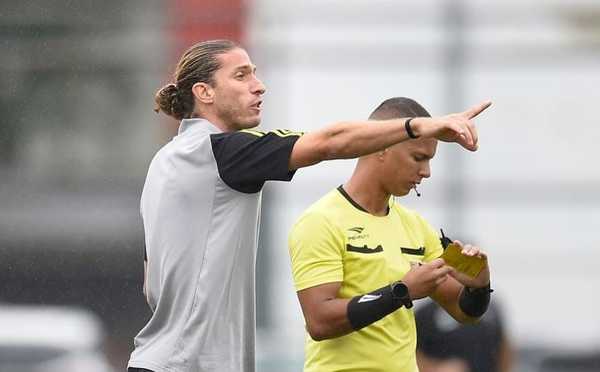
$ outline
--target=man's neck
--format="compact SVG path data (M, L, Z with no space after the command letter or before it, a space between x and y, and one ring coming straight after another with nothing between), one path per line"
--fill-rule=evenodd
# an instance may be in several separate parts
M376 182L365 182L366 178L357 169L351 178L343 186L344 189L351 198L364 209L371 214L377 216L384 216L388 214L389 206L389 199L391 195L383 190Z
M213 113L195 113L194 116L195 117L204 119L208 121L216 127L223 132L232 132L237 130L237 129L227 125L226 123L217 116L212 114Z

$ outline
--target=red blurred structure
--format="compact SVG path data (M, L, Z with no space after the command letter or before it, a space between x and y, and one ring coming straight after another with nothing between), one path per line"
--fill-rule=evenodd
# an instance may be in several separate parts
M192 45L200 41L214 39L229 39L242 44L245 39L247 16L247 10L250 4L248 1L238 0L170 0L166 6L167 28L168 51L169 57L166 61L168 66L168 81L174 67L183 52ZM167 119L165 139L169 139L176 134L179 123Z
M171 34L172 44L172 52L177 59L183 51L196 42L203 40L226 38L238 42L244 41L249 2L240 0L170 0L168 6L167 13L169 18L168 29Z

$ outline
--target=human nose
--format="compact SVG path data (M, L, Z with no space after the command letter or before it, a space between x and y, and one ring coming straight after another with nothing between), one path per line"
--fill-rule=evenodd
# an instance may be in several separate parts
M429 178L431 175L431 171L429 161L425 162L424 163L420 169L420 176L423 178Z
M263 82L259 79L255 77L255 81L253 86L252 87L252 93L255 94L261 95L265 93L266 92L266 88Z

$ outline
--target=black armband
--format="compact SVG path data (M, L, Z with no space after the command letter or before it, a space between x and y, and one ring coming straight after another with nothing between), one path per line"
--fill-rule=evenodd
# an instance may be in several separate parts
M489 284L485 287L479 288L473 288L465 287L460 295L459 306L463 313L471 317L477 318L482 316L488 309L491 297L489 293L493 292Z
M357 296L351 299L347 306L347 316L352 328L356 331L379 320L403 306L409 308L413 306L409 296L408 289L404 283L400 282L396 282L366 294Z

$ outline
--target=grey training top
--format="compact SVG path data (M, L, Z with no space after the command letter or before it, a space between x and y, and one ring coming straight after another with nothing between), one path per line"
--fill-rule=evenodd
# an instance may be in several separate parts
M178 134L156 154L150 165L141 200L141 212L144 226L147 260L147 300L153 312L151 319L134 339L135 348L129 362L129 367L145 368L157 372L251 372L255 370L255 266L260 210L261 190L266 180L290 180L294 172L289 170L289 158L294 144L301 134L282 130L263 132L251 130L224 133L204 119L183 119Z

